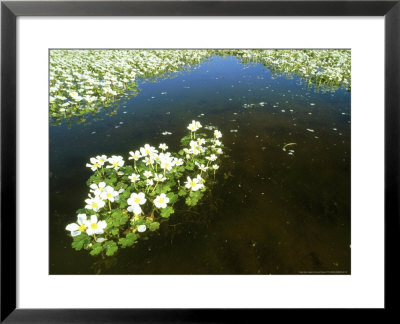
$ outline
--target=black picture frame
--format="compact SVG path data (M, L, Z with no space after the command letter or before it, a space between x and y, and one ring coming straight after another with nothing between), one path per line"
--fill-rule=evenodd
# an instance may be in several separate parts
M252 322L251 318L264 318L266 310L222 309L207 310L183 309L22 309L16 309L16 206L16 126L16 43L17 39L16 20L18 16L384 16L385 22L385 307L386 311L396 309L396 294L399 280L394 261L398 258L399 234L399 147L400 59L400 0L392 1L315 1L121 1L90 1L1 1L1 8L1 318L1 322L10 323L83 323L178 322L235 322L245 318Z

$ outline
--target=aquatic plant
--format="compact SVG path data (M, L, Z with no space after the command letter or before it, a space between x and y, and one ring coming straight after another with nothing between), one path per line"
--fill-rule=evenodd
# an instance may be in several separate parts
M119 100L137 95L137 79L152 79L188 68L190 65L197 64L209 56L209 51L204 50L71 50L50 50L50 85L49 114L51 123L56 124L74 117L97 113L102 109L110 109L112 113L117 108L112 105Z
M243 62L249 62L262 63L275 74L290 77L296 76L303 80L309 86L315 86L316 90L330 91L334 91L341 87L351 91L351 51L342 49L314 50L309 49L303 50L219 50L219 55L232 55L238 57Z
M351 90L351 50L50 50L50 82L49 115L52 124L58 124L65 120L69 121L73 117L77 117L76 122L86 122L85 115L98 113L102 110L114 114L122 101L138 94L137 80L153 80L162 76L167 77L174 73L193 67L213 55L232 55L239 58L243 62L253 62L262 63L276 75L297 76L310 86L314 86L318 89L336 90L339 86Z
M133 246L136 241L159 229L161 222L168 219L175 211L175 204L184 204L189 208L196 206L215 182L215 175L219 167L219 161L224 147L221 141L222 133L213 127L207 127L211 135L200 131L202 125L197 121L192 121L187 128L191 132L181 139L182 150L176 153L167 151L169 147L164 143L159 144L158 148L147 144L140 148L129 152L128 162L122 156L114 155L110 157L103 155L90 158L86 166L94 172L87 182L89 189L88 197L85 201L85 207L77 211L77 221L65 226L73 239L72 246L75 250L88 250L93 255L112 256L121 248Z

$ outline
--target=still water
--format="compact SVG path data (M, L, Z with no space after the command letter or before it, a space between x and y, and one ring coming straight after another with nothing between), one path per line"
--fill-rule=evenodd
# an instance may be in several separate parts
M350 274L350 93L343 88L333 92L325 92L303 85L300 79L275 76L259 63L243 64L233 57L215 56L189 71L178 73L172 77L139 83L138 95L122 103L112 116L104 112L94 118L88 116L86 124L60 125L50 127L50 274L280 274L327 273ZM213 197L189 214L172 215L150 239L139 241L134 248L120 249L117 256L104 260L90 256L87 251L77 252L71 248L71 239L64 227L76 219L76 210L82 207L89 191L86 182L92 171L85 166L90 157L103 154L128 156L128 152L148 143L154 146L164 142L174 151L179 148L179 139L186 134L186 127L194 118L204 125L213 124L221 130L228 155L218 171L219 184L213 188ZM166 130L172 135L162 135Z

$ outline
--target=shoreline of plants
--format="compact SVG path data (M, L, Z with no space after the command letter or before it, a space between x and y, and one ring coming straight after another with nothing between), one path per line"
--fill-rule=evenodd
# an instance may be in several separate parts
M110 107L116 102L124 98L128 98L137 94L137 79L150 80L191 68L214 55L223 56L231 55L246 63L252 62L261 63L268 68L275 74L289 77L296 76L303 80L309 86L313 86L330 91L334 91L340 87L351 90L351 50L50 50L49 111L50 123L57 124L75 117L82 117L88 114L95 114Z

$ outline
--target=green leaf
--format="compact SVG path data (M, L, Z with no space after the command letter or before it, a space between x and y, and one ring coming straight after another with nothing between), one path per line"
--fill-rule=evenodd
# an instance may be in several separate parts
M104 244L104 248L106 249L106 254L107 256L111 256L115 254L117 252L118 248L117 244L113 241L108 241Z
M122 194L121 192L121 197L123 198L127 198L129 197L131 193L130 188L127 188Z
M197 192L192 192L188 195L190 196L186 198L186 201L185 201L188 206L193 206L197 205L198 201L203 197L203 193L199 191L195 191Z
M123 247L121 248L125 248L129 246L132 246L137 238L136 234L130 233L128 234L127 234L126 238L120 238L118 243Z
M178 195L173 193L174 192L171 192L166 195L169 199L169 204L174 204L178 199Z
M101 244L99 243L95 243L93 246L91 251L90 252L91 255L94 256L100 254L103 248Z
M152 222L149 226L149 230L151 231L155 231L159 229L160 225L160 223L156 222Z
M187 161L185 168L188 170L193 170L195 165L193 162L189 161L188 163Z
M186 195L188 192L188 190L184 187L182 187L178 192L178 196L182 196L181 197Z
M171 187L168 185L163 185L162 188L161 192L164 193L165 193L171 190Z
M173 179L169 179L166 183L168 186L172 187L176 185L176 181L172 178Z
M160 213L163 218L169 218L171 214L175 213L174 212L174 209L172 207L168 206L167 208L161 209Z
M126 201L120 201L120 204L119 204L121 208L126 208L128 205Z
M117 228L115 228L111 230L110 233L115 236L119 234L119 229Z
M81 234L81 235L74 237L74 240L71 245L72 245L73 248L78 251L82 249L83 248L88 248L86 247L90 244L91 238L85 234Z

